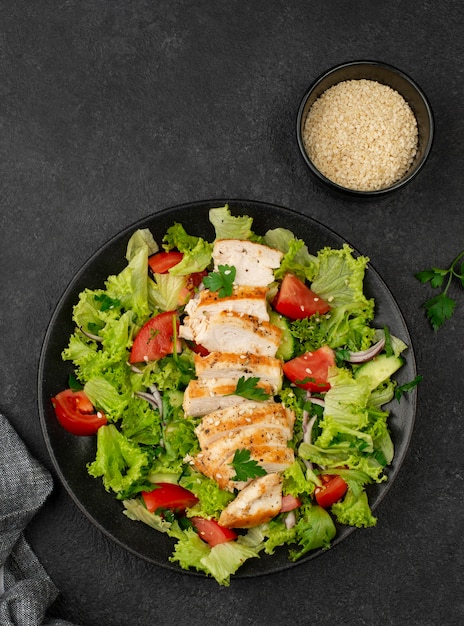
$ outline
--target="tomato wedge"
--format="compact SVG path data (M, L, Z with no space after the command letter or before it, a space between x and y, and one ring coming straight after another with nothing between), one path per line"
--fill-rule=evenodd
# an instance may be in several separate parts
M86 436L94 435L101 426L107 423L107 418L102 412L96 411L88 397L83 390L75 391L71 389L67 389L62 391L52 398L52 402L58 422L69 432L75 435Z
M195 343L194 341L186 340L186 343L189 348L195 353L201 356L206 356L211 353L205 348L205 347L200 344Z
M338 475L321 475L321 479L323 483L322 487L317 486L314 492L317 503L323 508L327 508L333 505L334 503L339 501L345 494L348 488L348 485L342 477Z
M302 281L292 274L286 274L282 281L280 289L274 302L274 308L280 313L292 319L304 319L316 313L322 314L326 313L331 309L330 305L316 294Z
M173 267L179 263L183 258L183 253L175 250L167 252L159 252L154 254L149 257L148 262L150 268L154 273L158 273L162 274L166 273Z
M141 494L145 503L146 508L151 512L155 512L159 509L168 509L172 511L181 512L197 503L198 499L192 492L174 483L155 483L155 489L149 492L145 491Z
M179 306L185 305L188 301L194 294L196 289L201 283L203 279L208 273L206 270L199 272L195 272L187 276L186 277L186 284L184 288L180 291L178 301Z
M282 503L280 513L282 513L290 511L300 507L301 505L301 500L297 497L288 494L282 497Z
M286 377L297 386L310 391L319 392L327 391L330 387L328 380L328 369L335 364L335 353L329 346L323 346L313 352L308 352L283 364L283 370Z
M175 317L176 328L179 329L179 322L175 311L161 313L149 320L141 329L135 338L130 354L129 363L137 363L156 360L174 352L173 329L173 320ZM181 347L180 340L178 338L176 348L180 353Z
M221 526L218 522L199 517L192 517L191 522L196 529L200 537L212 547L222 543L236 539L238 536L236 532L231 529Z

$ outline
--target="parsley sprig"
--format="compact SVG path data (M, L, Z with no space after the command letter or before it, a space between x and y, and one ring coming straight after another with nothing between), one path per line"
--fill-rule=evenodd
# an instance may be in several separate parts
M423 375L417 375L414 379L400 386L395 389L395 397L397 401L400 401L402 395L406 393L410 393L423 379Z
M250 377L246 378L242 376L238 379L236 387L232 395L237 395L245 398L249 400L263 401L267 400L271 396L263 388L258 386L260 379L259 377Z
M455 258L448 268L444 269L435 267L416 273L415 276L422 284L429 283L434 290L443 287L441 292L424 303L424 307L428 318L435 332L448 320L452 317L456 306L456 301L447 294L454 277L458 280L463 288L464 286L464 261L462 261L464 254L463 249Z
M203 278L203 285L212 291L217 291L220 298L231 296L233 292L233 285L236 274L236 269L234 266L224 265L218 265L218 272L210 272L207 276Z
M251 458L251 452L247 449L237 449L235 452L234 457L231 464L236 473L231 480L236 481L245 481L261 476L263 476L267 474L266 470L255 460Z

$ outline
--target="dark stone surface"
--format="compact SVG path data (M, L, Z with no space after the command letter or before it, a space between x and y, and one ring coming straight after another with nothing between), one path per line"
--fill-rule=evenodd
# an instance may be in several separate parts
M141 561L108 540L78 510L60 484L27 530L27 537L61 593L51 613L85 626L165 624L229 624L407 625L464 624L463 575L463 448L464 294L454 287L452 294L460 300L454 317L436 334L429 328L421 305L432 293L416 281L413 273L431 265L446 266L464 245L463 195L464 113L464 9L460 2L350 2L264 1L223 3L174 1L4 0L0 5L0 221L1 313L0 406L38 459L52 469L41 433L36 406L37 365L44 334L55 305L74 274L98 247L129 224L165 207L212 197L248 198L287 206L322 221L367 255L391 289L408 322L423 383L420 388L416 423L408 454L399 475L376 512L380 521L375 529L356 531L324 556L276 575L234 581L227 590L201 577L182 575ZM299 102L309 83L325 69L340 62L369 57L398 66L417 81L428 96L435 114L436 136L430 159L418 177L402 191L381 201L360 203L333 196L315 185L297 149L294 122Z

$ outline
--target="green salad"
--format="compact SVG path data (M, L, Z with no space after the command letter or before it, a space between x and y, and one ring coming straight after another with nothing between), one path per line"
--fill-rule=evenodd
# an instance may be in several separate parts
M127 244L127 264L120 274L109 276L102 288L82 291L72 313L76 327L61 357L73 363L74 375L68 389L52 399L58 420L75 435L96 435L96 458L87 467L89 473L121 502L121 513L173 538L172 563L210 575L221 585L230 585L230 578L245 561L271 554L284 545L292 562L314 550L329 548L337 532L335 523L359 527L375 526L376 520L369 505L367 485L387 481L386 467L391 463L395 452L388 426L389 411L385 408L401 391L392 376L403 364L406 344L384 328L374 327L374 301L364 295L363 284L368 258L355 255L349 245L313 251L298 236L283 227L255 234L252 217L232 214L227 205L210 210L210 220L215 230L215 241L191 235L182 224L175 223L162 234L143 229L135 231ZM278 329L280 340L276 354L284 369L281 384L270 392L257 376L241 376L231 394L247 403L280 403L293 417L291 438L287 445L291 460L277 473L281 492L279 508L271 518L255 525L223 527L218 521L226 508L233 502L242 488L269 473L247 447L237 449L229 465L238 488L226 488L192 462L202 451L197 433L204 416L185 413L185 391L196 376L196 360L208 355L208 349L181 335L188 302L207 288L221 300L233 291L234 264L212 267L213 242L230 239L251 242L280 251L280 261L267 288L266 299L271 324ZM307 355L314 359L315 368L306 368ZM326 305L312 313L314 302Z

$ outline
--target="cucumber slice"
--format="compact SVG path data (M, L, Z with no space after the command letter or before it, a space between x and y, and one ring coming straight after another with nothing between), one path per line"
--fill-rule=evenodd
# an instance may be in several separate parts
M388 356L385 354L380 354L358 368L354 373L354 378L357 379L364 377L368 378L369 380L370 389L373 390L383 382L388 379L403 365L405 361L403 357L394 355Z
M294 356L295 342L294 338L291 333L288 321L285 317L275 311L270 311L270 323L281 329L282 333L281 342L276 354L276 357L284 361L290 360Z

